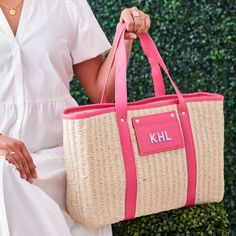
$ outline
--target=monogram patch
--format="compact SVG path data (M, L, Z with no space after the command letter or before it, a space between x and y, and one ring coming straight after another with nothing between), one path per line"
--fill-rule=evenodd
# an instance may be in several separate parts
M134 128L140 155L146 155L151 154L183 148L184 144L179 122L175 110L170 112L166 112L158 114L142 116L132 118L132 123Z

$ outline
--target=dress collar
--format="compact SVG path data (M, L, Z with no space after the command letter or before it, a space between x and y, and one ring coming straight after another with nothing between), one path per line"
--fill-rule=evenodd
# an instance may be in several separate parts
M17 32L16 30L16 35L14 35L10 26L1 8L0 9L0 32L2 32L8 40L10 39L14 41L20 42L22 39L23 33L25 26L26 23L28 19L31 2L31 0L24 0L22 8L21 14L18 25Z

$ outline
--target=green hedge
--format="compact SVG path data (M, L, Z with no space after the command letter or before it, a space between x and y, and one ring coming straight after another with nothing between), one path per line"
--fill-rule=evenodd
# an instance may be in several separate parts
M163 212L155 215L140 217L131 221L116 223L118 224L113 225L113 236L136 236L145 235L149 236L168 235L207 235L218 235L220 236L227 235L227 218L226 213L223 208L223 203L219 204L206 204L199 206L195 206L188 208L183 208L167 212Z
M225 95L225 190L224 203L216 203L175 210L112 225L114 235L185 235L227 235L227 216L224 208L224 204L229 217L229 235L236 235L236 191L235 187L236 179L236 151L234 147L236 128L235 122L236 118L235 110L236 102L235 54L236 50L236 1L229 1L195 0L191 1L175 0L152 1L142 0L137 1L111 0L88 0L102 27L111 43L121 10L126 7L137 6L150 14L152 23L150 33L161 53L173 78L183 93L198 91L216 92ZM153 90L150 75L150 70L147 64L143 65L144 59L139 44L135 42L128 71L129 78L129 101L131 101L153 96ZM91 103L75 79L72 83L72 94L80 104ZM166 83L167 93L173 92L169 83Z

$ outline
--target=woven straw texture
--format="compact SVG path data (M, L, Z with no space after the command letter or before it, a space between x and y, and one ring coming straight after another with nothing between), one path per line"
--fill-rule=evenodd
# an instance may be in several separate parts
M67 193L66 200L68 210L71 216L82 224L95 228L121 221L124 219L125 204L125 193L126 183L124 166L116 120L115 113L112 112L84 119L63 121L64 134L65 161L67 172ZM139 155L135 134L132 126L131 119L134 116L155 114L174 110L177 111L177 105L172 105L168 106L140 110L128 111L128 118L136 164L138 183L136 217L142 216L182 207L185 205L187 193L187 167L185 149L181 149L143 156ZM223 199L224 191L224 164L223 156L224 134L223 101L207 101L205 102L194 102L188 103L189 112L195 145L197 162L197 183L196 204L211 202L219 202Z

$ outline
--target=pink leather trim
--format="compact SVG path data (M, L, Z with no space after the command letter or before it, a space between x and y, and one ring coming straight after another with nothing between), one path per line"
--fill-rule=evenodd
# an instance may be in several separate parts
M182 127L182 131L184 138L186 154L188 176L187 193L185 206L190 206L195 204L196 196L196 186L197 170L196 157L194 141L193 137L192 132L191 124L189 116L188 109L187 109L181 113L179 113L180 122Z
M115 82L115 104L117 124L123 157L125 167L126 179L125 207L125 213L124 220L127 220L135 218L136 207L137 195L137 182L136 167L135 158L133 150L133 147L130 134L129 126L127 122L127 86L123 86L120 79L122 78L123 74L126 69L127 61L126 56L124 36L126 27L125 28L125 24L122 28L123 30L120 42L119 43L116 54L116 64L115 71L116 69Z
M151 67L153 83L154 87L155 95L156 97L161 96L166 94L165 91L165 87L163 78L161 70L157 59L158 57L158 52L156 47L153 41L146 43L146 41L145 34L140 34L139 37L142 48L148 60Z
M111 56L112 59L108 68L110 68L107 71L106 78L105 76L105 81L102 94L101 98L100 103L106 103L106 91L107 87L108 79L110 75L111 70L115 61L115 55L119 41L120 41L121 36L122 28L118 28L115 35L114 40L113 46L116 50L114 50Z
M90 104L86 105L67 108L63 111L62 116L63 120L73 120L87 118L94 116L99 115L105 114L111 112L115 112L115 103L98 103L96 104ZM154 107L160 107L170 105L174 105L174 104L178 105L178 100L176 94L168 94L170 95L165 95L157 98L155 97L143 99L138 101L130 102L128 104L128 110L137 110L146 109ZM221 95L212 93L200 92L195 93L187 94L183 95L187 103L195 102L214 101L223 101L225 98Z
M125 213L124 220L134 219L136 210L137 192L137 183L136 166L132 143L130 135L129 126L126 119L125 118L122 122L120 119L117 119L117 123L119 132L121 147L123 156L125 172L126 176L126 183L125 204Z

